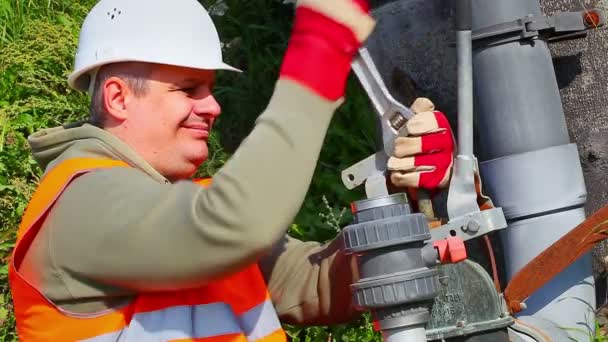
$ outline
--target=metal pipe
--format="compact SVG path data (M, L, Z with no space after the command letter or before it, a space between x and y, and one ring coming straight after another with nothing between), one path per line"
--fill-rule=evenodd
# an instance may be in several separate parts
M447 205L448 216L451 221L479 211L475 186L474 175L476 164L473 148L473 84L471 26L471 0L458 0L455 4L455 23L457 43L458 105L458 154L454 162L453 174L450 184Z
M458 82L458 154L465 156L473 156L473 81L472 58L471 30L457 31L457 40Z
M473 156L473 81L471 27L472 23L471 14L471 0L459 0L456 4L456 15L455 22L457 41L458 84L458 141L459 155L469 156Z
M423 341L427 341L426 335L426 331L424 327L417 328L396 329L384 330L382 332L383 340L386 342L408 342Z

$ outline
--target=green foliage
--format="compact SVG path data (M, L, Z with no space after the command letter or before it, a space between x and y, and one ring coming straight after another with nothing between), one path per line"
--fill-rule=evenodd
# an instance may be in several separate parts
M18 40L22 38L22 34L28 26L31 26L31 19L41 19L45 18L49 21L73 21L68 18L75 19L75 22L80 22L78 19L96 2L91 0L81 1L47 0L43 1L23 0L0 0L0 44L4 45L10 42Z
M22 214L42 172L31 156L26 137L40 129L86 119L89 100L86 95L70 90L65 80L71 70L80 24L96 0L54 0L42 1L20 0L0 0L0 257L4 266L0 268L0 340L9 341L16 340L12 310L6 275L8 256L14 244L15 232ZM200 175L211 175L221 167L253 127L255 119L264 109L270 98L289 36L294 6L277 0L222 1L202 0L206 7L211 9L223 42L225 59L245 72L241 73L223 72L219 74L216 95L224 110L210 139L210 156L199 172ZM362 198L362 193L347 191L340 182L341 170L372 153L374 149L373 134L373 119L369 111L369 103L354 79L349 79L347 98L332 121L309 192L302 208L290 230L291 235L304 240L326 241L335 237L340 228L352 220L350 211L346 209L353 200ZM361 320L345 326L304 328L288 327L289 335L296 341L378 341L379 337L371 328L368 315Z
M10 295L7 282L7 266L8 256L14 244L15 233L22 214L41 174L41 170L32 159L26 139L28 135L42 128L56 126L62 123L85 118L87 110L87 99L84 95L71 91L64 80L70 69L76 45L79 24L88 9L95 1L49 1L39 2L19 0L0 0L0 257L3 262L0 271L0 337L2 341L16 340Z
M232 153L251 130L256 118L265 108L272 94L282 58L286 49L294 10L292 4L285 4L279 0L252 0L248 1L228 0L223 1L209 0L202 2L206 7L220 14L213 17L225 46L224 56L229 63L243 70L243 73L220 73L215 93L224 109L216 126L221 145L226 153ZM367 98L353 76L349 81L345 103L340 107L331 124L308 195L290 231L293 236L305 240L327 241L336 235L336 222L328 216L333 212L341 220L337 223L342 226L352 220L349 209L339 215L354 200L362 198L363 194L359 191L349 191L341 184L340 171L374 152L374 124Z
M2 8L7 9L6 3L14 4L15 16L5 17L6 28L13 24L12 28L4 30L5 34L0 50L0 154L0 224L3 229L14 229L17 224L39 176L41 172L29 154L26 137L41 128L56 126L62 123L82 118L86 115L87 99L84 95L71 91L65 81L76 45L79 17L74 14L75 9L80 8L82 17L87 8L75 1L70 7L72 16L59 12L43 20L38 18L48 10L66 8L66 1L62 6L49 2L48 7L42 7L22 1L12 2L2 0Z
M345 342L381 342L382 340L380 335L373 330L369 314L364 314L358 321L346 326L324 327L301 328L290 326L285 326L287 334L294 342L336 341Z
M593 342L607 342L608 338L605 334L605 330L606 328L601 326L598 320L596 318L595 323L595 336L590 337L590 341ZM601 311L601 310L602 309L598 310Z

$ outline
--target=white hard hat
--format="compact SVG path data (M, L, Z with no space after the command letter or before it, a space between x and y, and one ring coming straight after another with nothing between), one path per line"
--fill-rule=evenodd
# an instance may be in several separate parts
M217 31L207 11L195 0L101 0L93 8L86 17L81 29L78 48L75 58L74 71L68 76L68 82L71 87L78 90L87 90L92 76L100 66L115 62L136 61L181 66L199 69L240 71L223 62L220 41Z

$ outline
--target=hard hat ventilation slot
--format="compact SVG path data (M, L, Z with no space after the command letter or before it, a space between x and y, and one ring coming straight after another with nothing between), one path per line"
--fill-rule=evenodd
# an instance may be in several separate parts
M114 18L121 14L121 10L114 8L113 11L109 11L107 12L107 16L110 17L111 21L112 20L116 19Z

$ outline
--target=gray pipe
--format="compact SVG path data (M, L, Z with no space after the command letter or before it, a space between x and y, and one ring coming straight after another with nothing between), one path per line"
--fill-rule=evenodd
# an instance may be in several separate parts
M471 27L472 23L471 16L471 0L460 0L456 3L455 20L456 35L457 41L458 85L458 155L473 156L473 81Z
M502 207L510 226L501 233L508 279L535 256L574 227L584 219L585 187L577 149L570 141L550 53L545 41L536 39L527 41L518 41L490 47L480 47L473 52L476 118L480 144L479 149L481 174L486 188L497 206ZM591 273L591 260L588 255L566 270L526 301L528 309L521 313L550 321L559 326L575 329L567 332L576 340L589 340L588 334L593 334L594 289ZM473 30L522 18L528 15L541 15L538 0L473 0Z
M425 328L424 326L416 328L399 329L383 330L382 335L384 342L416 342L427 341Z
M475 79L477 90L475 106L478 113L482 113L477 122L480 135L479 158L483 161L569 143L569 138L551 56L546 42L539 40L525 43L515 42L475 51L474 61ZM529 14L541 15L540 7L537 0L473 0L473 25L474 29L522 18Z
M471 40L471 30L466 31L457 31L458 61L458 106L458 155L473 156L473 78Z

